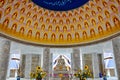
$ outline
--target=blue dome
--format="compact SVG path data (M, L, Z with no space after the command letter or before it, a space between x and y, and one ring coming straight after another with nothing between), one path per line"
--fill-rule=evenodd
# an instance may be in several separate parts
M65 11L77 8L83 5L89 1L90 0L32 0L33 2L41 7L51 10L58 11Z

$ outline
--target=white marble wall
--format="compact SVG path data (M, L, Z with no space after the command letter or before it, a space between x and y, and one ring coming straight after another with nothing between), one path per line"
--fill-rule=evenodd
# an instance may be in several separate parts
M26 54L25 67L25 78L28 79L30 78L31 67L32 59L32 54Z
M113 39L113 48L115 60L117 71L118 80L120 80L120 37Z
M6 39L0 38L0 80L6 80L6 78L8 66L10 53L9 54L10 50L10 41L9 41Z

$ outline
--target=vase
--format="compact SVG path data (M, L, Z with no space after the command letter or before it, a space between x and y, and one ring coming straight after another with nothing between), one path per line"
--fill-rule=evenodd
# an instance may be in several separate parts
M42 78L36 78L36 80L42 80Z

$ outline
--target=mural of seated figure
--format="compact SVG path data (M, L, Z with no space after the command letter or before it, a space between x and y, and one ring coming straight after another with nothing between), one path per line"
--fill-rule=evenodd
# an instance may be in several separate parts
M54 69L56 71L67 71L67 66L65 65L65 61L62 57L62 56L61 54L57 60L57 63Z

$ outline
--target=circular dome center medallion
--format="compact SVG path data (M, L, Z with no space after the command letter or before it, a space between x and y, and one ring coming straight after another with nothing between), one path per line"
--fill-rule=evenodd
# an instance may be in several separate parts
M41 7L51 10L58 11L65 11L77 8L83 5L89 1L90 0L32 0L33 2Z

